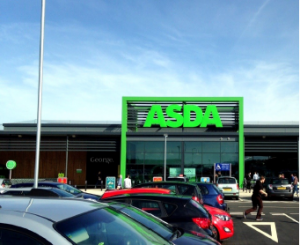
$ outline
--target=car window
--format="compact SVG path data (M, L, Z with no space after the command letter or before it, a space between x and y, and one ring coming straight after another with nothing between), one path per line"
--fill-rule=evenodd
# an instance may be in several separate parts
M12 184L10 180L8 179L4 179L2 184L4 184L6 186L11 186Z
M33 235L34 233L21 229L17 227L15 229L12 225L7 227L0 227L0 244L2 245L11 244L34 245L40 245L51 244L49 243L41 240L45 240L41 238L40 239L37 235Z
M129 244L141 244L145 245L152 244L170 244L156 233L147 228L128 216L128 215L123 214L115 209L110 207L100 209L82 214L57 223L54 227L55 229L69 239L75 244L102 244L106 245Z
M137 208L130 206L131 207L122 208L120 211L127 214L131 217L147 227L156 232L163 237L168 237L172 236L173 232L173 227L164 221L157 217L149 213Z
M195 188L194 186L184 185L178 185L177 187L180 194L184 195L188 195L191 196L196 194L195 192Z
M65 184L58 184L57 186L58 188L68 192L74 195L82 193L81 192L81 191L69 185Z
M236 182L236 180L232 178L219 178L218 181L219 184L235 184Z
M176 210L177 206L174 204L167 203L163 203L164 208L165 208L168 215L170 215Z
M289 184L289 181L286 179L274 179L270 182L275 185L277 184L280 185L285 185Z
M221 194L221 190L217 187L214 185L212 185L212 186L217 193L220 194Z
M206 186L202 185L198 185L198 186L201 191L202 195L208 195L209 193L208 188Z
M162 214L160 206L158 202L149 200L135 200L137 199L133 200L132 201L131 205L136 207L142 210L152 214L156 216L161 217Z

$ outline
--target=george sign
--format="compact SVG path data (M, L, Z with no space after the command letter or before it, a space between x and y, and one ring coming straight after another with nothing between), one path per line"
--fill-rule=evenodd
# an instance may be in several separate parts
M16 168L16 162L13 160L8 160L6 164L7 169L11 170L15 168Z
M116 177L106 177L106 184L105 182L106 189L115 189L116 187Z
M177 177L181 172L181 168L169 168L169 177Z
M230 171L230 165L232 164L228 163L216 163L215 166L215 170L218 171Z
M58 179L57 177L57 182L67 184L67 177L59 177Z
M188 178L191 178L196 176L196 169L194 168L184 168L184 176Z
M184 106L174 104L168 106L165 111L166 115L169 119L165 119L163 110L161 105L152 105L144 124L143 127L150 127L154 125L158 125L163 128L166 127L177 128L182 127L200 127L204 128L209 125L213 125L217 127L223 127L216 105L208 105L206 108L204 114L201 108L195 105L182 105ZM191 122L191 115L195 115L195 117Z
M163 178L161 177L153 177L153 182L163 181Z
M210 177L201 177L200 182L206 183L210 183Z

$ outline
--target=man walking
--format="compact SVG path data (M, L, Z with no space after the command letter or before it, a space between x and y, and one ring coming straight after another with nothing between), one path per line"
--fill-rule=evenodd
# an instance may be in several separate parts
M295 193L295 191L298 197L298 179L296 174L294 175L293 188L293 196Z
M125 189L131 189L131 182L130 175L129 176L128 174L126 179L125 177L124 184Z
M258 175L256 171L253 176L253 178L256 182L258 179Z
M257 180L255 185L254 188L252 198L252 205L253 207L249 209L244 212L244 217L246 220L246 216L250 213L255 211L257 210L257 211L256 221L261 221L263 220L261 216L261 215L263 208L262 198L262 194L267 196L267 194L264 190L263 192L263 185L262 185L265 181L265 177L263 176L261 176L259 180ZM257 209L257 205L259 207L258 210Z
M251 172L249 172L246 178L247 182L247 186L246 193L248 188L249 190L249 194L251 191Z
M117 189L122 189L122 175L119 175L119 178L117 184Z

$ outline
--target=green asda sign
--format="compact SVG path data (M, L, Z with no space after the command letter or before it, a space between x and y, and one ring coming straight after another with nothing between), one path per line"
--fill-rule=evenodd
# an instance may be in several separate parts
M154 125L158 125L163 128L164 127L168 127L177 128L182 126L185 127L206 127L209 125L213 125L217 127L223 127L216 105L208 105L203 113L201 108L195 105L184 105L182 106L174 104L166 107L166 113L169 118L173 118L167 120L165 119L161 105L152 105L152 106L148 114L145 122L143 127L150 127ZM191 113L195 114L195 119L191 120Z

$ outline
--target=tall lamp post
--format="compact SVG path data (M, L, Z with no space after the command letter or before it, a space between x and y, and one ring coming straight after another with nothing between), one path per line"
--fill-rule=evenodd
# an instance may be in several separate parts
M166 158L167 148L167 140L168 134L164 134L165 140L165 144L164 148L165 146L164 151L164 181L166 181L166 171L167 173L166 168L166 162L167 156Z

